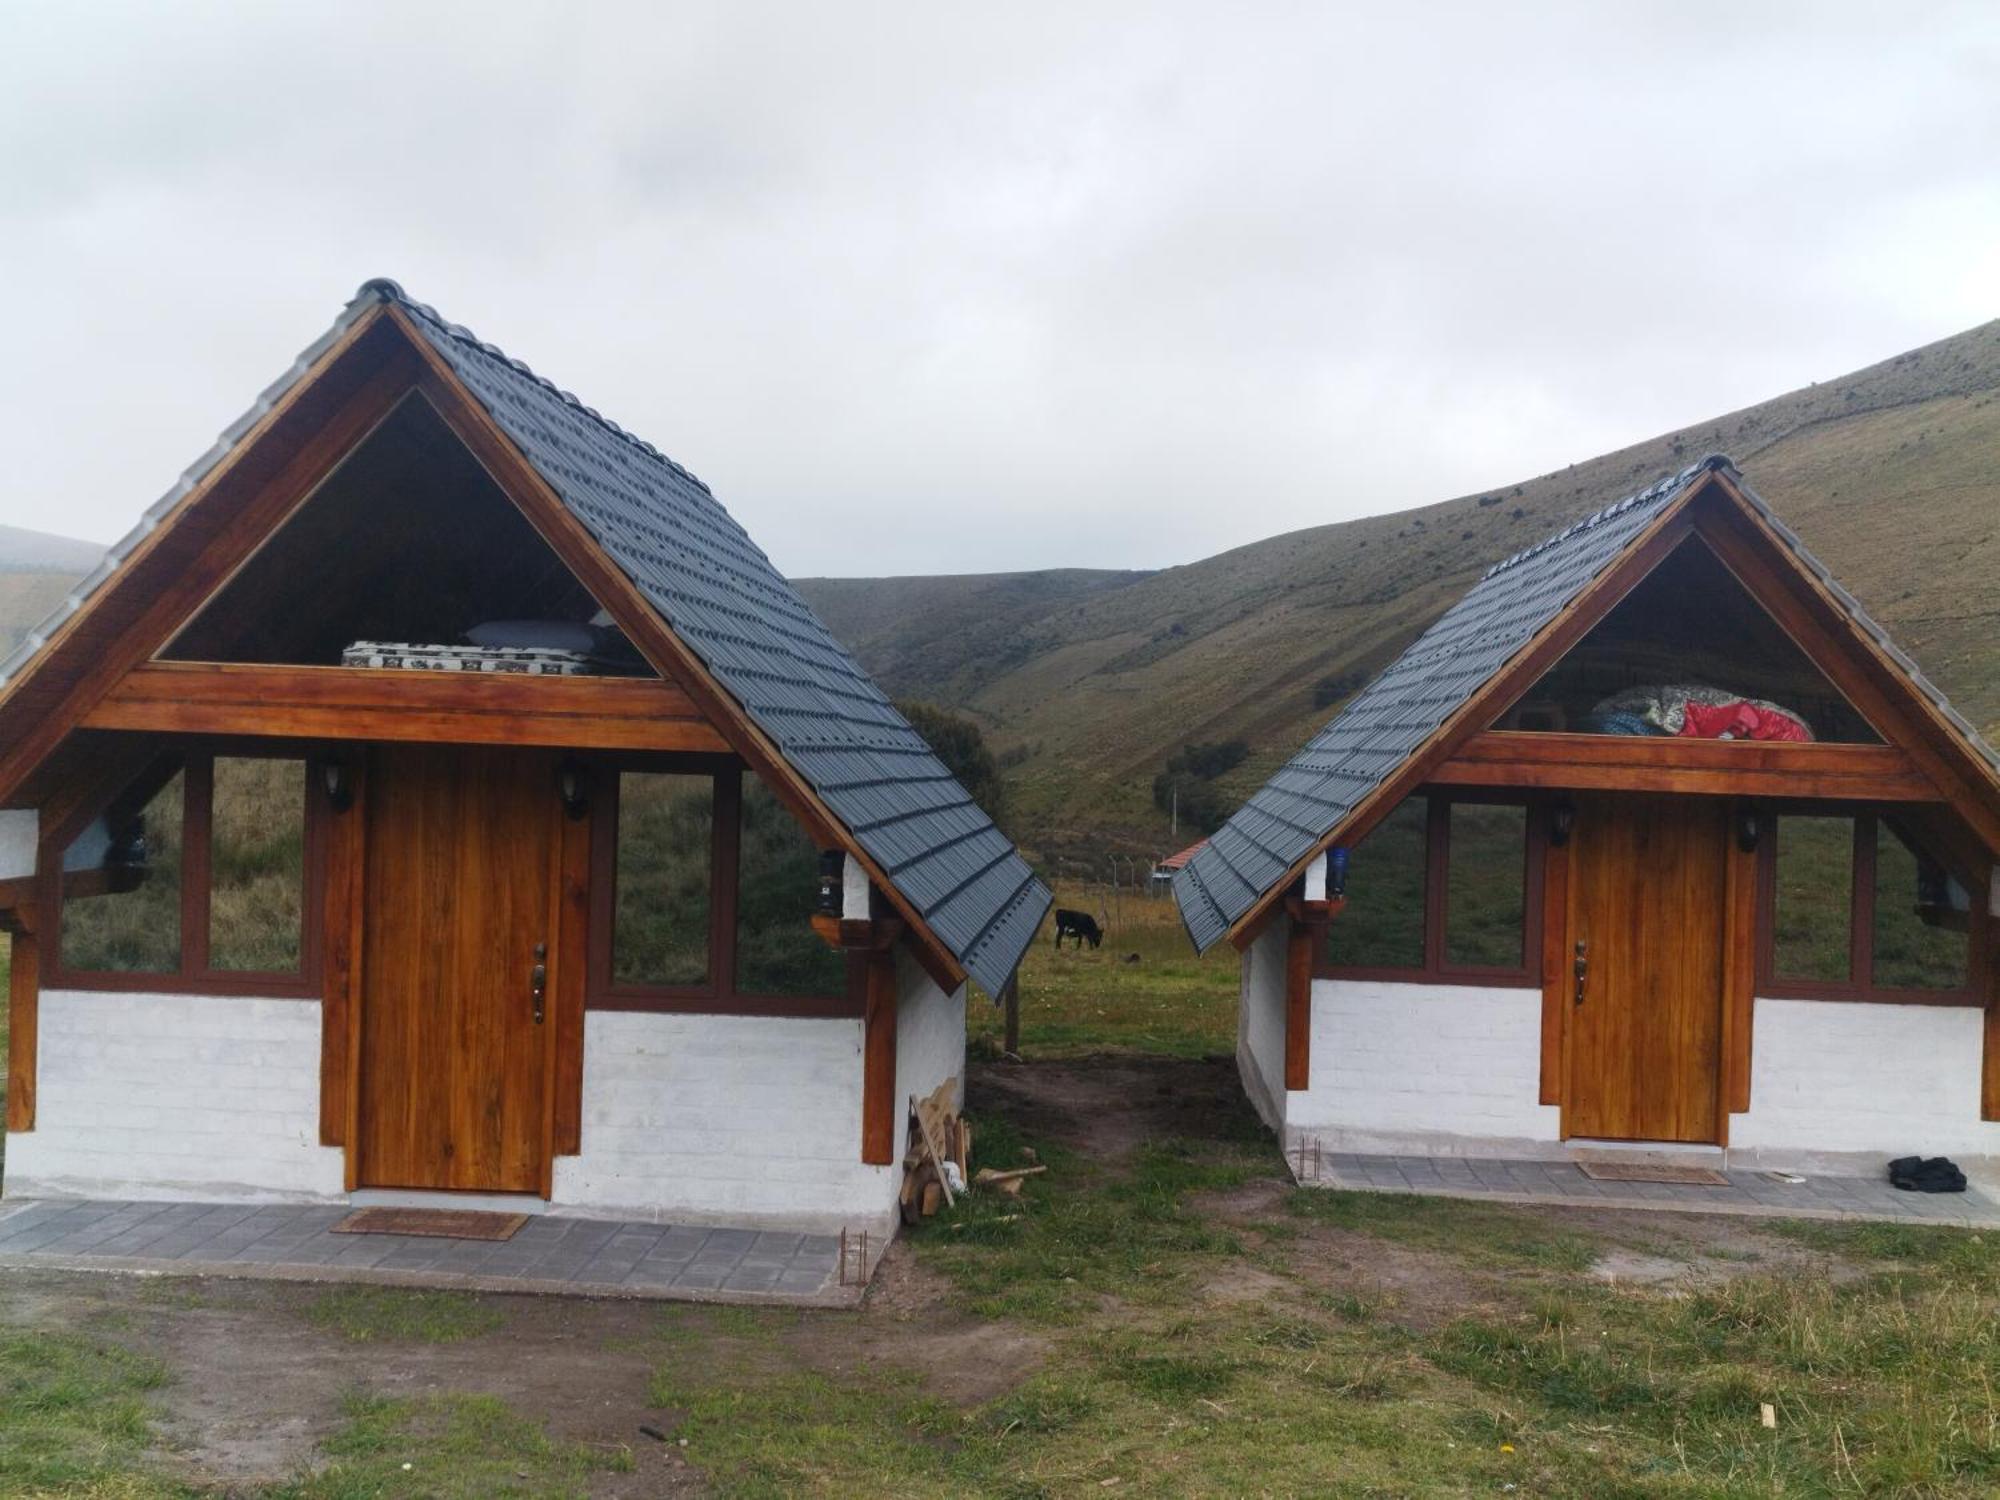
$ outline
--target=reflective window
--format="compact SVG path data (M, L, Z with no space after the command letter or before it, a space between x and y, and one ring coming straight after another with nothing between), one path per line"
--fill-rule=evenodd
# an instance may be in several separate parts
M1778 819L1772 931L1773 972L1782 978L1828 982L1847 981L1850 977L1854 825L1849 817L1786 817Z
M1445 963L1454 968L1516 970L1523 965L1527 908L1526 886L1527 810L1524 806L1458 802L1450 803L1445 914Z
M63 968L78 972L176 974L181 966L181 887L185 773L176 771L165 781L142 780L78 836L65 852L59 951Z
M303 762L297 760L219 757L212 762L210 834L209 963L213 969L275 973L297 972L302 962L305 889L305 782Z
M736 989L743 995L794 996L839 996L845 993L845 959L814 932L809 923L818 887L818 850L810 837L759 778L747 772L743 776L737 904Z
M620 985L703 986L710 975L710 912L713 859L715 796L712 776L626 770L618 778L615 886L612 941L612 978Z
M1390 813L1349 854L1344 911L1327 927L1331 961L1341 967L1422 969L1425 961L1425 930L1428 800L1413 796Z

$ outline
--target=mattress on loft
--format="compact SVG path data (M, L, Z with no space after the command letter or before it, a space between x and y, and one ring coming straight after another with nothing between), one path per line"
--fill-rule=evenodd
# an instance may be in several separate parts
M582 675L592 671L591 659L585 653L540 647L496 647L357 641L342 652L343 666L426 671L443 671L540 675Z

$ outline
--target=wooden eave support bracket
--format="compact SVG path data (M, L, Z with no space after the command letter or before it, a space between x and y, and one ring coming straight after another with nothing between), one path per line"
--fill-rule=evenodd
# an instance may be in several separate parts
M1312 982L1316 956L1325 945L1328 923L1344 906L1344 899L1308 901L1296 896L1286 897L1285 908L1288 918L1286 957L1285 1062L1285 1090L1302 1091L1310 1087L1312 997Z

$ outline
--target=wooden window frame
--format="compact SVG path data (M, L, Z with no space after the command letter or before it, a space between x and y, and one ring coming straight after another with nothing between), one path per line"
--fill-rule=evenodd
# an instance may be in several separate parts
M1494 791L1425 788L1412 795L1426 797L1423 963L1416 966L1347 965L1334 961L1342 926L1338 918L1328 924L1328 941L1315 945L1313 978L1505 988L1538 989L1542 984L1542 942L1548 799ZM1451 806L1462 803L1524 807L1522 962L1517 966L1476 966L1449 963L1446 942Z
M1874 985L1872 972L1875 925L1877 826L1883 819L1895 820L1895 810L1887 806L1813 803L1758 808L1758 815L1769 822L1766 835L1759 840L1758 863L1756 993L1759 997L1983 1008L1988 1004L1991 916L1984 895L1987 883L1936 852L1934 845L1906 825L1900 835L1943 868L1968 891L1966 985L1949 990ZM1852 820L1848 979L1838 981L1786 978L1776 972L1775 950L1777 865L1780 825L1786 817L1838 817Z
M590 887L585 999L586 1010L637 1013L850 1019L863 1016L863 998L850 976L842 994L821 996L775 996L737 991L738 891L744 762L734 756L658 755L592 760ZM710 776L714 789L707 980L700 985L660 985L617 981L613 972L616 905L618 807L621 774L644 771ZM804 925L811 913L803 908L799 918Z
M165 750L155 765L170 761L182 778L182 826L180 860L179 965L173 970L141 971L72 969L64 962L61 938L67 849L89 820L72 820L69 826L52 830L40 849L49 896L41 982L48 989L314 1000L321 999L324 956L324 884L325 798L313 794L313 755L298 745L246 745L238 743L199 743ZM213 825L213 765L217 757L301 760L300 790L303 821L300 962L296 971L267 971L215 968L210 962L212 882L210 878ZM110 802L92 807L89 818L100 816Z

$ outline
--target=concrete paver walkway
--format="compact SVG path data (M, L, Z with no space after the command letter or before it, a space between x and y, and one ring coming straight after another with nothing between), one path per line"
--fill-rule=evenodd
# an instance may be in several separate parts
M1785 1183L1760 1170L1726 1169L1727 1186L1599 1181L1588 1176L1573 1162L1313 1152L1308 1146L1303 1155L1295 1148L1290 1161L1294 1174L1306 1184L1345 1189L1604 1208L1689 1210L1738 1214L1932 1223L1976 1227L2000 1227L2000 1204L1975 1186L1960 1194L1926 1194L1896 1190L1885 1177L1813 1176L1801 1183Z
M541 1216L532 1219L509 1240L498 1242L387 1234L334 1234L331 1227L352 1212L346 1205L239 1205L81 1200L13 1200L0 1204L0 1265L382 1283L428 1287L842 1307L858 1302L866 1284L842 1285L838 1236Z

